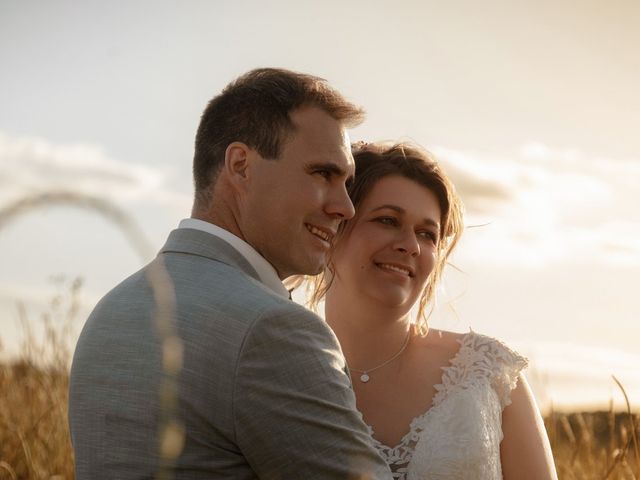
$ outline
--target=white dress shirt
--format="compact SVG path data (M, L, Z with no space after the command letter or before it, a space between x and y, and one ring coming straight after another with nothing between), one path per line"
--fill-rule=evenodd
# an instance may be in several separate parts
M228 243L244 257L256 271L262 283L275 293L285 298L289 298L289 293L278 276L275 268L249 244L229 231L211 223L197 219L187 218L180 221L178 228L186 228L204 231L221 239Z

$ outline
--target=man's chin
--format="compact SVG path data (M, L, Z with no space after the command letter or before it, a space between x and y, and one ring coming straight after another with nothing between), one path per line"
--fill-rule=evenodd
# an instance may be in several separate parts
M310 258L305 266L305 270L303 274L305 275L314 276L320 273L325 270L326 264L326 256L322 255L315 258Z
M324 255L318 258L307 258L303 261L298 262L294 264L290 264L288 269L277 270L281 279L299 275L314 276L324 271L326 267L325 261L325 257Z

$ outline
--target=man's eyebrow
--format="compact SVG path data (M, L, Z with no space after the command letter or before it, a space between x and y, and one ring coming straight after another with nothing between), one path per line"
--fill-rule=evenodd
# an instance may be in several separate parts
M373 209L372 212L375 212L379 210L388 209L395 211L401 214L406 213L404 209L396 205L392 204L384 204ZM430 218L426 218L422 220L426 224L438 228L440 228L439 222L437 222Z

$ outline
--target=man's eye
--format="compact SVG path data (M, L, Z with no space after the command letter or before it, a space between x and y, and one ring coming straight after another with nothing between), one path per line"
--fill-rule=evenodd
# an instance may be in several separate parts
M326 179L327 179L331 178L332 174L333 173L328 170L318 170L314 172L314 173L319 175Z

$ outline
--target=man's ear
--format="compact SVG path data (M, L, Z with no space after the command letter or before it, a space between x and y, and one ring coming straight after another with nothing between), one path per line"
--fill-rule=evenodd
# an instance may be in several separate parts
M229 181L237 190L242 191L246 190L248 183L251 166L253 159L253 151L245 144L241 142L233 142L227 146L225 153L225 160L224 167L225 175Z

